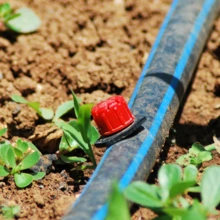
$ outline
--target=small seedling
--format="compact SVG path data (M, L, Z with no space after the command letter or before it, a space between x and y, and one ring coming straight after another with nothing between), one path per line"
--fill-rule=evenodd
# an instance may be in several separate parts
M40 107L40 103L38 102L30 102L28 101L24 98L18 95L12 95L12 100L18 103L26 104L27 105L36 111L39 116L46 120L51 120L53 117L54 113L52 109L50 108L44 108Z
M65 162L70 162L68 163L77 162L86 162L85 158L77 157L67 156L67 154L75 149L79 148L83 150L90 158L92 162L94 167L96 167L96 162L91 145L95 143L100 136L100 135L96 128L92 125L91 124L91 113L92 105L90 104L80 105L80 104L77 98L73 92L72 93L73 97L74 111L75 114L77 119L73 120L68 123L59 120L55 121L56 125L62 129L63 131L63 136L61 140L59 148L59 152L61 155L61 159Z
M60 105L56 110L55 115L51 108L41 108L39 102L29 102L21 96L16 95L12 95L12 100L19 103L25 104L32 108L36 111L39 116L46 120L50 120L63 130L63 135L59 147L59 152L58 154L62 161L66 163L82 162L86 162L86 159L82 157L78 157L70 155L75 149L81 148L90 158L92 162L94 167L96 166L96 162L94 156L91 145L95 143L100 136L99 133L95 127L91 125L90 119L91 117L91 111L92 105L88 104L80 106L79 100L72 91L73 100L68 101ZM61 120L60 118L67 113L73 109L76 116L77 120L72 120L67 123ZM88 166L82 166L83 169L91 167Z
M186 166L190 164L197 165L195 166L200 166L203 162L208 161L212 159L212 155L210 151L215 149L216 148L212 145L209 145L205 147L198 143L194 143L190 149L189 148L189 153L186 154L179 157L176 161L177 164L181 165Z
M20 211L20 206L16 205L14 206L2 206L1 208L1 212L3 216L3 219L14 219L14 218Z
M19 138L16 143L16 146L14 147L9 143L4 143L0 145L0 175L1 177L5 177L9 175L13 175L16 184L19 188L23 188L31 184L34 180L38 180L43 178L45 176L45 172L31 173L32 174L26 173L24 173L23 170L26 170L37 164L40 159L40 153L38 149L31 143L29 142L23 141Z
M21 8L14 12L11 7L9 3L5 3L1 5L0 6L0 23L4 25L6 27L16 32L21 33L28 33L36 31L39 27L41 23L40 19L39 18L31 9L27 8Z
M216 214L216 208L220 202L220 196L219 192L220 188L220 167L216 166L207 168L204 173L201 180L200 186L197 186L197 190L192 186L196 185L197 174L198 172L196 167L192 165L185 167L182 174L181 168L177 165L171 164L167 164L160 168L158 176L159 185L153 185L138 181L131 183L123 192L123 193L127 199L133 202L146 207L158 214L156 219L185 220L193 220L195 219L206 220L210 214ZM125 213L128 211L128 207L124 205L124 202L120 202L121 198L118 191L113 191L113 195L109 197L114 198L118 197L117 202L111 199L109 204L108 217L120 212ZM188 192L196 192L201 193L202 203L201 203L196 199L192 199L191 202L183 196ZM128 220L131 218L128 217L123 220ZM117 206L113 206L116 202Z
M74 108L74 103L71 101L73 100L67 101L58 106L55 113L55 117L52 108L44 108L40 107L40 103L38 102L30 102L26 100L26 99L21 96L17 95L12 95L11 98L14 102L25 104L27 105L36 111L38 115L42 118L46 120L52 120L54 121L61 117L67 113L72 109Z
M182 195L188 191L196 184L197 170L195 166L192 165L185 167L182 174L181 168L177 165L173 164L168 164L161 167L159 171L158 176L159 186L149 184L139 181L132 183L125 189L124 193L127 198L132 201L139 204L147 207L155 211L156 213L160 212L168 214L172 211L173 215L176 215L177 213L182 211L181 208L189 207L189 203Z

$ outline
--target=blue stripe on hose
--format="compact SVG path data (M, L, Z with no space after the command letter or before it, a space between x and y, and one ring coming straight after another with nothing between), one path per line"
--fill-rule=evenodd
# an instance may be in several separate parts
M137 82L132 95L130 99L128 104L129 108L131 108L134 102L139 90L143 80L150 65L153 59L157 49L160 43L162 37L171 18L174 11L175 10L179 0L174 0L166 17L161 27L156 39L152 48L149 56L146 63L145 64L142 71L140 76Z
M172 80L170 85L162 101L154 120L150 129L149 134L144 141L138 151L130 165L124 175L120 181L120 190L124 189L131 181L135 175L139 167L147 153L155 138L162 123L164 117L175 93L175 89L177 85L177 80ZM194 27L189 37L187 42L184 47L182 55L175 69L174 77L180 79L185 68L191 53L194 47L200 31L207 16L215 1L216 0L206 0L194 24ZM107 214L108 209L107 204L103 205L95 214L91 220L101 220L105 218Z
M142 144L134 158L131 164L122 178L120 182L120 186L122 189L129 184L147 153L153 141L156 136L161 125L164 117L170 104L175 93L175 89L177 86L178 81L174 78L180 79L185 68L192 51L196 42L200 31L207 16L215 1L216 0L206 0L201 11L198 16L194 24L194 27L192 31L186 44L185 44L183 52L177 65L174 72L174 77L162 101L157 113L151 126L149 132L149 134L145 140Z
M152 50L148 59L148 60L143 69L139 79L136 85L136 87L135 89L128 105L131 107L136 97L138 91L143 80L147 70L149 66L150 65L161 39L166 28L174 11L179 0L174 0L166 17L161 27L158 35L152 48ZM80 197L83 195L97 174L104 162L111 149L111 147L110 146L103 156L98 166L95 170L93 174L83 191ZM80 198L73 204L73 207L77 205L80 199Z

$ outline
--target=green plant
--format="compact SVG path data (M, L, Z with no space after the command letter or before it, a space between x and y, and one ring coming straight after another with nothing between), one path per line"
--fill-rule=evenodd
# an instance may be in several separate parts
M189 206L189 204L185 198L180 195L185 194L190 188L196 184L197 170L195 166L189 166L183 169L183 174L180 167L174 164L168 164L161 167L159 171L158 176L159 185L152 185L139 181L132 183L124 191L125 197L134 202L147 207L151 209L157 213L163 213L169 215L178 215L179 212L183 212L185 208Z
M54 113L52 109L50 108L44 108L40 107L40 103L38 102L30 102L28 101L24 98L18 95L12 95L12 100L18 103L26 104L27 105L36 111L39 116L46 120L51 120L53 117Z
M79 162L81 163L86 162L86 158L74 156L72 155L73 151L80 148L89 156L92 162L94 167L96 166L96 162L94 156L91 145L95 143L98 138L100 137L99 133L95 127L91 125L91 120L90 122L92 104L80 105L79 100L72 91L73 100L67 101L57 107L55 114L51 108L41 108L39 102L29 102L21 96L16 95L12 95L12 100L19 103L25 104L32 108L36 111L39 116L46 120L50 120L63 130L63 134L59 146L59 152L58 154L62 161L66 163L70 163ZM61 120L60 118L72 109L74 109L75 117L76 115L77 120L72 120L67 123ZM88 166L82 166L81 169L87 168L91 168Z
M55 115L52 109L53 108L44 108L40 107L40 103L35 101L34 102L30 102L26 100L26 99L21 96L17 95L12 95L11 98L13 101L19 103L28 105L30 107L35 110L40 117L46 120L50 120L54 121L61 117L67 113L72 109L74 108L74 104L72 100L68 101L65 102L58 106L56 110Z
M108 211L107 216L105 220L130 220L130 215L127 202L124 196L120 191L117 183L115 181L112 186L112 190L108 201L109 206L108 207Z
M19 188L23 188L31 184L34 180L38 180L43 178L45 176L45 172L31 173L26 173L22 170L26 170L37 164L40 159L40 153L38 149L31 143L29 142L23 141L19 138L16 143L16 146L14 147L9 143L4 143L0 144L0 175L1 177L5 177L9 175L13 175L16 184Z
M181 169L178 165L168 164L161 167L158 174L159 185L153 185L138 181L131 183L123 192L127 199L138 204L149 208L159 215L156 219L190 220L198 219L205 220L211 214L216 214L215 208L220 202L220 196L219 192L220 188L220 166L215 166L207 168L204 173L201 180L200 186L195 187L197 175L197 170L195 166L191 165L184 168L182 173ZM193 199L190 201L183 196L189 192L197 192L201 193L202 203L200 203L197 199ZM122 209L119 202L118 206L114 208L114 212ZM127 209L123 205L122 208ZM128 220L129 218L125 219L123 220Z
M1 212L3 216L3 219L14 219L14 218L20 211L20 206L16 205L12 206L2 206L1 208Z
M41 23L40 19L39 18L31 9L27 8L21 8L14 12L11 7L9 3L5 3L1 5L0 6L0 23L1 23L8 28L16 32L21 33L28 33L36 31L39 27Z
M176 163L180 165L186 166L190 164L192 164L198 166L202 164L203 162L208 161L212 159L212 155L210 151L214 150L215 148L214 144L204 147L200 144L198 143L194 143L191 148L190 148L188 153L181 156L176 160Z
M93 167L96 167L96 162L92 148L92 146L100 136L99 132L97 130L91 123L91 110L93 105L92 104L88 104L80 105L80 104L77 98L73 92L72 91L73 98L74 112L76 116L77 120L71 120L71 121L67 123L63 121L57 120L56 119L55 124L63 130L63 135L59 146L59 150L60 156L63 161L68 163L79 162L85 162L86 160L87 159L81 157L69 156L68 154L74 150L78 148L82 149L89 157L93 164Z
M215 166L207 168L202 176L200 186L192 187L196 184L197 170L195 166L191 165L185 167L182 175L181 169L178 165L168 164L160 168L158 176L159 185L152 185L139 181L133 182L124 190L123 194L131 201L151 209L159 215L154 219L162 219L169 220L167 219L180 220L193 220L195 219L206 220L208 216L218 214L216 211L216 207L220 202L220 196L219 192L220 188L220 166ZM124 213L124 217L123 220L129 220L130 218L127 214L128 208L123 198L122 194L114 184L113 186L113 190L109 200L109 205L107 219L117 219L118 214ZM187 199L183 196L188 192L196 192L201 193L201 203L196 199Z

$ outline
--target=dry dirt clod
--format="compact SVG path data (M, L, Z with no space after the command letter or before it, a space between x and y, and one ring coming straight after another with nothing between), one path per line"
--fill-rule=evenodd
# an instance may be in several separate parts
M30 136L29 139L31 141L37 146L42 153L48 153L52 154L56 152L58 149L60 139L62 135L62 130L61 130L56 127L55 126L51 127L53 125L49 124L47 126L43 125L44 126L39 126L37 127L35 132L34 135Z
M33 195L34 202L39 206L44 206L45 204L45 202L43 198L40 194L40 192L38 193Z

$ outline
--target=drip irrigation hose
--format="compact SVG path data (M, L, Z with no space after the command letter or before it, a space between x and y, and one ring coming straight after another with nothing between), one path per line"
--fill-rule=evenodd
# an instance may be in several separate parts
M168 134L179 106L196 66L214 21L220 10L220 0L174 0L168 13L162 25L156 40L129 102L129 106L134 115L144 115L147 119L144 123L142 128L132 136L115 144L107 149L100 163L79 198L63 218L63 220L90 220L102 220L106 218L108 207L107 202L113 180L118 180L121 191L135 180L145 180L149 174L161 149Z

